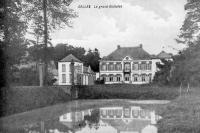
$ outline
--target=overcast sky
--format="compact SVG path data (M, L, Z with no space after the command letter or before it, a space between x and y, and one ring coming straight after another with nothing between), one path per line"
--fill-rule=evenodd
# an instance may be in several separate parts
M52 34L52 41L55 46L58 43L67 43L75 46L79 46L83 47L88 50L89 48L93 49L95 48L99 49L101 56L106 56L117 48L117 44L123 47L138 46L141 42L145 50L151 54L158 54L162 50L169 52L176 53L172 49L167 46L170 45L176 48L180 48L183 46L181 44L177 44L174 39L176 38L180 31L179 29L183 23L185 16L184 5L186 2L186 0L74 0L70 7L78 13L79 17L73 19L73 28L66 27L66 28L57 31ZM93 5L97 6L110 5L122 5L122 8L117 8L99 9L93 8ZM87 5L91 5L91 9L83 8L78 8L79 5Z

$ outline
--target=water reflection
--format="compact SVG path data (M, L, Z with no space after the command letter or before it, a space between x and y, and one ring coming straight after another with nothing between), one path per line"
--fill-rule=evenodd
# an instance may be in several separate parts
M3 132L7 132L34 133L108 133L157 133L156 123L161 117L157 115L156 114L154 110L152 110L144 109L138 106L118 106L114 107L105 107L93 109L89 109L85 110L69 112L57 117L57 118L46 120L48 121L42 121L25 125L24 124L23 129L20 128L13 131L5 131Z
M155 114L155 111L143 109L141 107L137 106L132 106L128 107L108 107L96 109L90 109L82 111L76 112L67 113L59 117L59 122L66 126L70 129L71 132L81 133L84 132L94 132L98 133L103 132L101 133L107 132L112 133L110 132L117 133L157 133L157 129L155 125L157 121L157 120L161 118L159 116Z

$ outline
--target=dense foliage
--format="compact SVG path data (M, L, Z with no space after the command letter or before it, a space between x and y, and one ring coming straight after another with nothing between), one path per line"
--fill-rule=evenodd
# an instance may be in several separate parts
M170 62L164 62L165 66L157 66L159 67L161 71L157 73L154 81L157 83L176 85L180 85L195 86L200 85L200 33L200 1L198 0L188 0L185 6L186 12L187 12L185 20L181 28L181 32L178 39L177 40L178 43L183 43L186 47L185 49L181 50L178 54L173 57L173 62L169 63Z
M88 66L90 65L92 70L96 72L100 71L99 70L99 66L100 54L98 50L98 49L95 48L94 50L89 49L86 53L86 50L82 47L75 47L71 45L65 44L57 44L54 49L54 59L57 66L57 62L65 57L70 54L72 54L84 63L84 65Z

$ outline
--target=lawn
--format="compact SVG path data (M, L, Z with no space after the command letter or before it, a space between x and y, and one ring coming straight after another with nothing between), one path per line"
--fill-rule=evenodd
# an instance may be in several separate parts
M184 92L183 94L173 101L165 106L163 111L162 111L161 115L163 118L158 123L158 133L200 133L200 88L193 88L189 93L185 91Z

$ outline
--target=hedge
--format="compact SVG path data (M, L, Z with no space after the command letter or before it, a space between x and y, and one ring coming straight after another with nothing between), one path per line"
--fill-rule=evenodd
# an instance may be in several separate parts
M101 85L83 86L77 86L77 87L79 90L79 99L128 99L147 100L151 99L160 100L168 100L175 99L179 94L178 89L173 87L162 87L151 85L141 85L123 84L114 84L110 85Z

